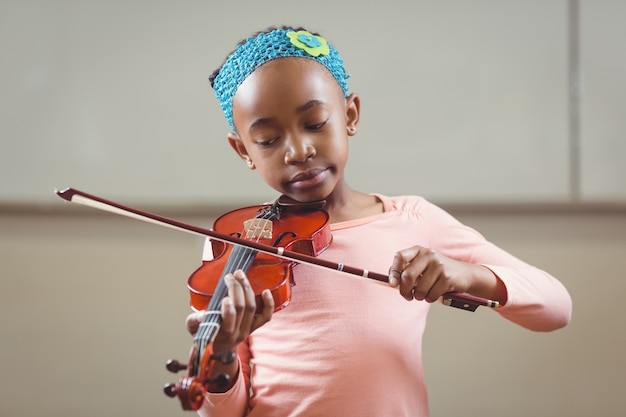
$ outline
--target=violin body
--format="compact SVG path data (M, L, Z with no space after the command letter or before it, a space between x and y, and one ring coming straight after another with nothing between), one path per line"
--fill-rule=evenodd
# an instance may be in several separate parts
M213 229L217 232L235 236L271 246L277 247L311 256L317 256L330 245L332 238L329 225L331 219L326 211L307 205L284 205L280 204L245 207L227 213L214 220ZM291 286L294 285L292 269L296 262L278 258L265 253L254 253L254 262L245 270L257 300L258 312L263 308L261 292L269 288L275 301L275 312L288 305L291 295ZM187 285L190 292L190 305L196 310L206 310L213 295L223 271L234 272L241 263L233 262L232 257L235 246L211 239L214 260L202 261L202 265L191 274L187 281ZM263 218L268 211L273 211L269 220Z

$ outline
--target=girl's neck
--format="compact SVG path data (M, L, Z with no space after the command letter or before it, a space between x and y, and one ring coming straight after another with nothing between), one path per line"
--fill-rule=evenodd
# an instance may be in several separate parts
M346 186L342 192L335 192L327 197L325 208L330 214L331 223L336 223L358 219L382 213L384 211L383 204L378 198L372 195L360 192L352 189Z

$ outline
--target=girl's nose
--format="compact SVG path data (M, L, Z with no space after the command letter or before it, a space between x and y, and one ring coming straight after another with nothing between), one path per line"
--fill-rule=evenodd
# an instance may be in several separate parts
M285 153L285 159L284 157L285 164L294 164L306 162L306 161L315 157L316 155L316 150L314 146L310 143L296 140L292 140L290 145Z

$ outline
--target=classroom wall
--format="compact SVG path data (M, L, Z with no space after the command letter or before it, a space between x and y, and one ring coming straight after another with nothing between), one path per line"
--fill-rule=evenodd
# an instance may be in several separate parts
M432 309L424 342L426 374L433 417L457 414L493 416L622 416L621 394L626 382L626 334L619 309L626 267L626 121L621 114L626 105L626 28L623 23L626 3L616 0L500 0L390 1L378 2L319 0L306 6L286 0L211 2L204 1L0 0L0 369L0 417L53 416L190 416L161 392L163 384L179 378L165 371L164 362L171 357L186 360L191 341L183 326L189 310L185 279L198 265L201 238L61 202L51 191L68 185L207 227L222 210L271 199L274 194L239 162L223 139L228 129L205 79L242 36L274 24L303 24L326 35L340 50L351 76L350 86L363 97L363 116L358 136L352 141L349 182L364 191L420 194L439 204L513 254L553 273L569 288L575 304L571 326L550 334L531 333L501 319L492 310L469 313L437 305Z
M527 202L545 203L626 201L625 122L620 111L626 104L626 89L622 75L626 67L624 3L619 1L552 0L404 1L375 2L319 0L303 9L295 2L286 0L213 2L190 0L182 2L154 1L4 0L0 2L1 91L0 156L0 202L53 204L52 189L70 186L86 189L129 202L174 205L263 202L271 191L231 151L225 139L228 128L206 78L243 37L272 25L299 24L321 32L340 50L350 74L350 88L362 97L362 115L358 135L350 141L352 156L346 173L352 185L365 191L393 194L418 193L446 203Z

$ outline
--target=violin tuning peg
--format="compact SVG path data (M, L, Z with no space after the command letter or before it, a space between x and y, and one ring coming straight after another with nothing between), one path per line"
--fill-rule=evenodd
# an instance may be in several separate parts
M169 359L166 363L166 369L171 372L173 373L177 373L183 370L187 369L187 364L182 364L177 360L173 359Z
M225 374L219 374L214 378L206 380L207 383L212 384L220 388L225 388L228 384L230 379L229 375Z
M172 383L169 383L165 385L163 389L166 396L173 398L176 397L176 384Z

